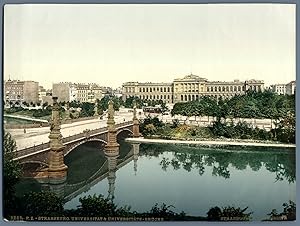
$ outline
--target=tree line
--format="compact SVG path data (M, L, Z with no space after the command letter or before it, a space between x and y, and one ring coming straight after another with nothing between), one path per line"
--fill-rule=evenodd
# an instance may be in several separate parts
M210 116L218 118L216 119L227 118L246 118L275 119L283 118L289 114L295 115L295 95L279 95L273 92L268 90L261 92L257 92L248 90L245 95L237 95L229 99L222 99L221 97L218 99L212 97L206 96L201 97L199 100L181 103L176 103L173 108L171 112L172 115L181 115L190 117L193 116Z

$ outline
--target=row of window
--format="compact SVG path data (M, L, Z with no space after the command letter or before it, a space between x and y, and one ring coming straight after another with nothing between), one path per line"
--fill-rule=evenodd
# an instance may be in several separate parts
M142 87L144 88L139 88L139 91L140 93L145 92L173 92L173 89L170 87ZM132 88L126 87L125 90L125 92L134 92L134 88Z
M226 92L233 91L245 91L245 86L226 86L226 87L224 86L220 87L222 86L218 86L214 87L207 87L207 92L223 92L228 91Z
M245 86L213 86L211 87L207 87L207 92L229 92L238 92L245 91ZM146 87L142 88L139 88L139 92L171 92L169 91L173 92L173 89L170 87ZM259 91L261 90L261 86L257 86L253 85L255 86L251 86L248 88L255 91ZM184 89L183 93L184 92L198 92L198 90L196 89ZM128 92L134 92L134 88L125 88L125 91ZM201 92L203 92L203 87L201 87ZM178 91L177 87L176 90L177 93ZM180 91L182 92L182 90L179 90Z
M23 90L23 86L7 86L6 89L9 90L16 90L14 89L19 90Z
M146 100L167 100L172 98L172 95L141 95L137 97L141 98L139 99ZM128 95L127 98L129 97Z
M180 98L181 101L190 101L199 100L199 98L203 95L181 95ZM223 96L224 98L228 97L232 97L234 95L228 95L230 94L226 95L227 94L219 95L207 95L203 94L206 96L213 97L219 98L217 97Z

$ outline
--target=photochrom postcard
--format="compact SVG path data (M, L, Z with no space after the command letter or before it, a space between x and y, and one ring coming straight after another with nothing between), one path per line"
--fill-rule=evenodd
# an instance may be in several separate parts
M294 221L296 217L295 102L296 80L296 4L6 4L4 10L3 125L3 216L6 221L46 221L50 222L73 221L91 222L140 221L146 222L177 221L231 222L258 221Z

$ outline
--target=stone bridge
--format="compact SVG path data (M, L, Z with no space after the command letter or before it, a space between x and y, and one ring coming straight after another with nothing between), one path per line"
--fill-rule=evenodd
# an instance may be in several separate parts
M103 146L107 144L108 140L108 127L103 127L105 128L101 128L93 130L85 130L81 133L62 138L62 142L64 146L63 154L65 156L75 149L78 146L87 142L92 141L97 141L101 142ZM19 160L20 164L33 163L39 164L47 167L49 166L48 162L49 160L50 142L42 144L23 149L15 151L15 156L14 160ZM133 121L128 121L120 124L116 124L116 131L117 129L116 137L120 132L126 131L132 134L133 132Z
M121 123L116 125L114 119L114 113L113 102L109 100L107 127L93 130L86 130L81 133L71 136L63 138L60 131L61 125L59 113L60 108L57 102L57 97L53 97L52 116L50 126L49 142L47 143L15 151L15 156L14 160L18 160L22 165L27 163L40 165L36 168L35 177L38 178L43 178L57 184L63 183L66 179L68 167L64 163L64 157L78 146L89 141L100 141L104 147L104 154L113 161L111 162L115 162L119 155L119 145L117 142L117 135L123 131L127 131L131 133L134 138L140 136L139 129L139 122L136 115L136 106L134 106L133 117L133 121Z

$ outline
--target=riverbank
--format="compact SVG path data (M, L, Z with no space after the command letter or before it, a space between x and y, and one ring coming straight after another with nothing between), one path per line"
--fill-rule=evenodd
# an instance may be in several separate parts
M181 144L192 145L207 146L211 147L215 146L219 147L224 146L242 146L263 147L267 147L296 148L296 145L294 144L271 143L266 143L257 141L255 142L247 142L239 140L240 141L234 141L214 140L203 140L199 141L191 140L170 140L158 139L138 138L126 138L125 140L131 142L146 143L150 143L171 144Z

